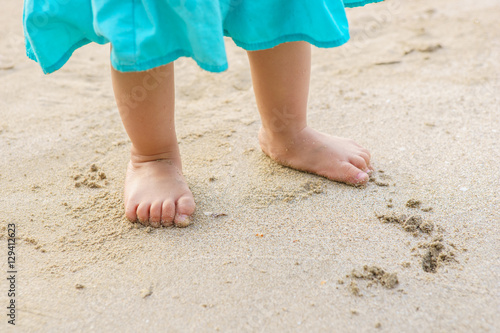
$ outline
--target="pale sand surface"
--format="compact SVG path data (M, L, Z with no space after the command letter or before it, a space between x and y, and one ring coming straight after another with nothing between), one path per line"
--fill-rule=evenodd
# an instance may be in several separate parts
M309 118L310 124L322 131L354 139L371 150L378 179L362 190L278 166L261 154L256 137L259 125L245 53L228 40L229 71L218 75L204 72L188 59L177 61L177 122L185 174L197 201L195 224L185 229L164 228L156 230L133 225L124 219L121 197L129 144L113 100L109 72L109 46L92 45L78 50L63 69L48 77L24 55L20 0L2 0L0 19L0 170L1 272L6 272L6 223L17 223L17 329L24 332L135 331L222 331L401 332L492 332L500 330L499 200L500 62L500 3L496 0L446 0L393 1L349 10L353 39L349 44L337 49L314 49ZM415 237L396 224L382 223L375 215L391 213L417 214L436 225L431 235L420 233ZM373 264L397 275L399 283L393 290L345 275ZM425 244L441 233L447 256L434 273L424 272L421 262ZM1 331L6 328L7 282L0 283ZM422 208L433 207L430 212L404 206L409 199L422 200ZM351 281L357 283L361 296L354 296ZM102 171L107 179L90 180ZM89 172L93 163L99 171Z

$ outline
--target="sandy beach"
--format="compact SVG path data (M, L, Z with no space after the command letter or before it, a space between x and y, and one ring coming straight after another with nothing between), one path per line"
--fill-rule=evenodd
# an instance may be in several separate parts
M352 138L370 150L376 171L366 187L356 188L277 165L260 151L257 135L260 125L245 51L226 40L229 70L218 75L202 71L190 58L176 60L176 122L185 175L197 203L193 224L186 228L152 228L128 222L124 216L122 192L130 145L115 105L110 79L109 46L89 45L76 51L70 61L54 74L44 75L37 64L25 56L22 22L22 1L4 0L0 18L0 198L1 331L40 332L185 332L290 332L500 332L500 23L500 3L496 0L388 0L383 3L348 10L352 40L338 49L314 49L308 120L311 126L330 134ZM11 224L15 224L15 297L9 297L8 237ZM8 323L9 301L15 299L15 327Z

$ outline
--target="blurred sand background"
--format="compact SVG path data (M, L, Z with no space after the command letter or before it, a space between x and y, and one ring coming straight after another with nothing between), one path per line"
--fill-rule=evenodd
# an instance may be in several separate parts
M164 228L156 230L129 223L123 218L122 187L130 143L119 119L110 84L108 46L90 45L78 50L63 69L47 77L24 54L21 1L3 0L0 21L0 199L1 273L7 272L6 224L17 223L17 330L27 332L144 331L174 331L449 332L498 332L500 328L499 150L500 126L500 3L496 0L393 0L348 11L353 40L337 49L314 49L309 118L310 125L329 133L352 138L371 150L376 173L366 188L355 188L275 165L259 151L256 134L260 126L245 52L228 40L229 71L218 75L201 71L190 58L176 61L177 126L185 174L198 204L194 224L186 229ZM432 231L391 222L386 223L376 215L420 216ZM0 278L1 332L7 327L7 280ZM424 272L422 261L431 259L435 272ZM363 270L365 264L385 270L374 274ZM406 205L410 199L422 202L411 208Z

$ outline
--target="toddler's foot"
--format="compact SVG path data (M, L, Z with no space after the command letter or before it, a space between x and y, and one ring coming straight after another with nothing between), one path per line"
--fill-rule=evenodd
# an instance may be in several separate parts
M263 152L274 160L281 164L295 169L312 173L325 177L329 179L354 185L361 185L366 184L369 179L368 173L372 170L370 163L370 153L352 140L323 134L306 126L304 129L296 133L287 133L279 132L275 133L261 129L259 135L259 141Z
M195 205L193 196L187 185L182 173L180 157L177 152L173 158L161 156L154 159L137 156L132 155L128 167L125 183L124 200L125 198L125 212L128 219L132 221L138 221L145 225L150 225L154 227L166 226L170 226L174 224L179 227L187 227L190 223L190 217L193 213L195 209Z

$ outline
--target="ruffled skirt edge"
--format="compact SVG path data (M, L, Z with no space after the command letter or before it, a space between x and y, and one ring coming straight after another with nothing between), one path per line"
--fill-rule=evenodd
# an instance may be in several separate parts
M176 60L181 57L189 57L193 59L199 67L207 71L216 73L225 71L228 67L227 61L224 65L216 66L201 62L189 51L181 49L169 53L161 57L147 61L130 65L120 64L111 59L111 63L114 69L123 72L136 72L149 70L167 64ZM282 43L290 42L303 41L307 42L319 48L331 48L340 46L346 43L350 37L348 34L336 39L329 41L319 41L308 35L304 34L295 34L285 35L271 41L256 43L246 43L236 39L231 36L228 31L224 31L224 36L231 38L236 45L248 51L254 51L272 48ZM67 62L75 51L79 48L93 42L103 45L108 42L104 40L100 41L93 41L85 38L72 45L62 57L55 63L49 66L42 67L43 73L48 74L52 73L63 67ZM366 0L362 1L344 2L344 6L348 8L364 6L371 3L381 2L384 0ZM28 41L26 41L26 53L27 57L34 61L38 62L37 58Z

